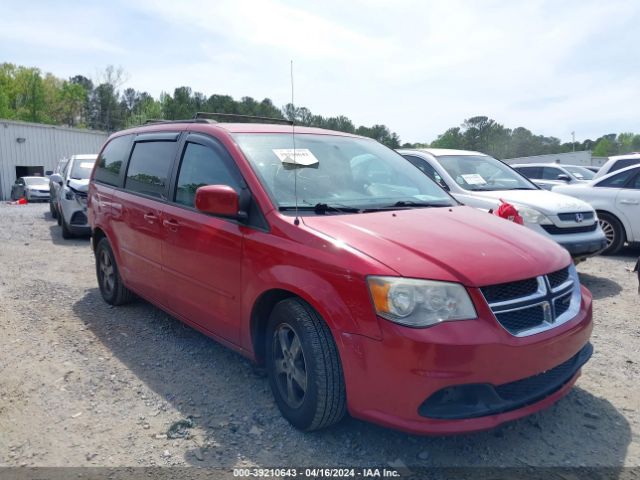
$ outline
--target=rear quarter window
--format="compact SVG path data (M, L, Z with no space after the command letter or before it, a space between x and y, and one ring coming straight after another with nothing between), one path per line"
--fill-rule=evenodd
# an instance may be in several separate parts
M105 146L97 161L97 165L95 169L94 178L98 182L114 186L121 186L121 170L128 157L130 151L132 135L126 135L114 138Z

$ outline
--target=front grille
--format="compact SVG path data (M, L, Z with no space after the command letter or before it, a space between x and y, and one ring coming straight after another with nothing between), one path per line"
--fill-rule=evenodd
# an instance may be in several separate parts
M551 273L547 275L550 284L552 288L556 288L564 283L568 280L569 276L569 271L568 267Z
M567 267L542 276L518 281L481 287L481 291L488 303L496 319L504 329L514 336L523 336L535 334L562 324L575 316L579 310L580 296L576 294L578 287L578 280L574 270Z
M572 213L562 213L558 214L559 219L563 221L567 221L576 222L577 220L576 215L582 215L582 221L588 221L594 219L594 212L574 212Z
M538 281L534 278L529 279L505 283L482 287L481 290L486 299L490 303L495 303L510 300L521 297L525 297L534 294L538 289Z
M496 317L501 324L505 328L514 335L516 335L522 332L536 327L541 324L544 317L543 307L540 305L539 305L528 308L501 313L497 313Z
M598 225L597 223L593 223L592 225L575 227L559 227L555 225L541 225L542 228L547 232L552 235L557 234L569 234L589 232L596 230Z
M572 295L572 291L560 297L555 299L554 302L555 315L558 317L565 313L569 309Z
M86 215L82 212L75 212L72 216L70 222L73 225L86 225L87 223L87 219Z

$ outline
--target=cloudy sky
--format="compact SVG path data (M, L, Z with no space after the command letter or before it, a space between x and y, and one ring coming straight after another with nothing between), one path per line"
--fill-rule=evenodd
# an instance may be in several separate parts
M385 123L405 141L431 141L441 132L474 115L488 115L508 127L524 126L539 134L554 135L568 142L574 129L577 141L623 130L640 132L640 2L633 0L502 1L356 0L291 1L193 0L27 1L0 0L0 60L38 68L64 78L79 74L95 79L107 64L122 66L127 73L126 85L156 95L184 85L209 95L214 93L272 99L279 107L290 100L289 65L294 60L296 104L326 116L344 114L358 124Z

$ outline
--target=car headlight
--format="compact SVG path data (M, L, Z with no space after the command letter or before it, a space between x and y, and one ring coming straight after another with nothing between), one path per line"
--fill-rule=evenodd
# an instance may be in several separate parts
M529 223L545 225L549 225L553 223L548 217L539 211L530 207L519 205L514 205L516 208L519 214L523 219L525 223Z
M468 320L478 318L472 302L466 290L461 284L448 282L391 277L370 276L367 280L371 296L377 314L386 319L399 324L414 327L428 327L442 322L456 320Z

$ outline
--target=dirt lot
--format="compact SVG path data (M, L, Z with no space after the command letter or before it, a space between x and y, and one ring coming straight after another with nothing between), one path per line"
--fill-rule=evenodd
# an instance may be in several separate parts
M46 205L0 206L0 466L242 466L417 466L640 466L640 298L636 278L628 271L640 251L628 248L616 257L592 259L578 266L583 283L593 291L595 327L593 338L595 353L572 392L552 408L490 432L456 437L415 437L348 418L333 429L311 434L299 433L283 420L274 404L267 382L247 361L141 300L127 307L111 308L102 301L96 285L92 253L87 240L64 241Z

